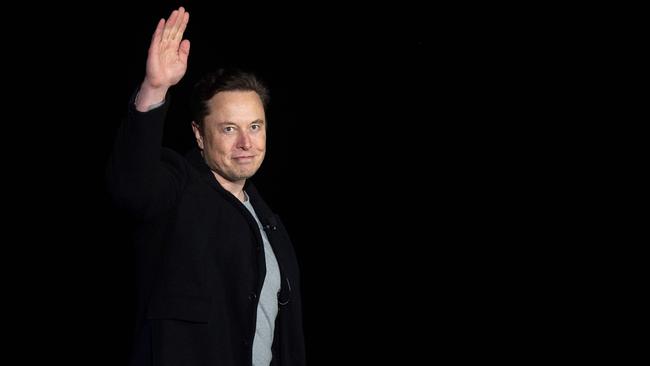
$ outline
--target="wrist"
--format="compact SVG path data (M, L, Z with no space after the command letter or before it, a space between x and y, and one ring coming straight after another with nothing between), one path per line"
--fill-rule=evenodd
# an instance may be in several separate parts
M135 109L141 112L145 112L153 109L158 107L164 103L168 87L153 87L145 80L142 84L136 96L135 101Z

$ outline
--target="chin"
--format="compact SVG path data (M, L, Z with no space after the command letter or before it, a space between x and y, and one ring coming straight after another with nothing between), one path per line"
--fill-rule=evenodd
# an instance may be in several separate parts
M254 172L239 172L236 174L232 174L230 177L232 181L238 181L245 180L250 178L254 175L256 171L252 171Z

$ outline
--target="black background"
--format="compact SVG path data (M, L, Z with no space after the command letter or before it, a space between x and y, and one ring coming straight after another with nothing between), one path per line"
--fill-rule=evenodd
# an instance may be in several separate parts
M143 77L148 43L157 21L182 3L191 14L186 36L192 42L187 75L172 91L172 104L164 138L165 145L184 151L193 145L186 100L192 85L202 73L224 66L238 66L257 72L271 89L270 124L267 159L253 180L272 208L282 217L293 240L301 266L308 361L310 365L389 363L404 364L426 357L470 358L499 351L485 346L508 308L501 308L502 280L508 275L497 267L503 253L489 244L511 238L499 231L508 223L495 218L503 195L498 175L503 169L494 118L503 117L495 110L505 102L493 96L496 77L489 66L496 46L473 27L469 35L461 13L409 4L351 8L342 4L275 6L265 9L252 4L222 4L195 2L143 1L39 9L38 16L22 15L40 31L24 35L14 48L19 66L26 67L24 82L14 88L20 119L6 128L14 127L19 148L12 148L11 170L17 172L10 192L20 192L12 215L20 224L20 249L26 251L16 290L37 300L15 305L29 314L21 331L28 343L44 342L51 359L118 365L127 363L133 323L133 262L127 227L110 205L104 186L104 168L115 132L126 111L128 99Z

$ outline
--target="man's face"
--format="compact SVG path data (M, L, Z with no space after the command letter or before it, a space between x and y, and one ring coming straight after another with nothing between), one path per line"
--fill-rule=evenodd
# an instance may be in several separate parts
M254 175L261 165L265 155L266 147L266 125L265 112L261 100L256 92L250 91L228 91L218 93L208 101L209 114L205 117L202 132L194 122L193 129L199 147L202 151L207 164L219 178L238 184Z

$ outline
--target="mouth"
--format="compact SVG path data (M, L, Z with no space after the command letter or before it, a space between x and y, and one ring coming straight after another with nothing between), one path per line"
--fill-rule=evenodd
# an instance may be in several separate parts
M237 162L240 163L246 163L251 162L254 160L255 156L240 156L238 157L233 157L232 159Z

